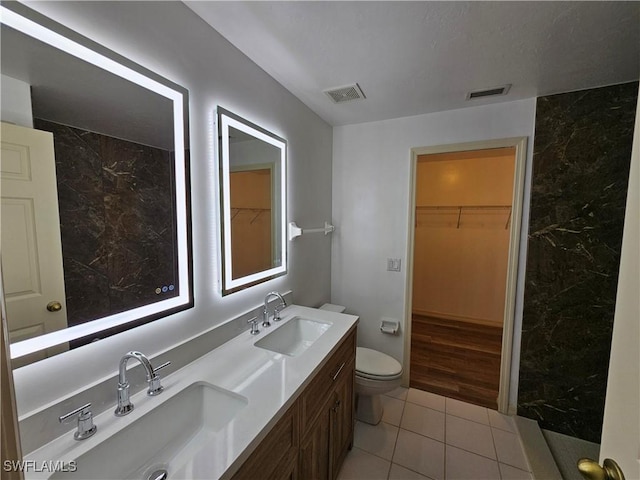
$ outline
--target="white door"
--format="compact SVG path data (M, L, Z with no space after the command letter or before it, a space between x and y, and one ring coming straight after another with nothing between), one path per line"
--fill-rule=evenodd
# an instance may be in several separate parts
M10 342L20 341L67 327L67 321L55 166L53 134L2 122L1 129L0 183L1 205L0 239L2 248L2 265ZM40 353L38 357L27 359L34 360L67 349L67 344ZM24 363L19 361L14 366Z
M636 113L636 119L622 248L610 363L600 455L600 464L607 458L611 458L619 464L627 480L640 479L640 97Z

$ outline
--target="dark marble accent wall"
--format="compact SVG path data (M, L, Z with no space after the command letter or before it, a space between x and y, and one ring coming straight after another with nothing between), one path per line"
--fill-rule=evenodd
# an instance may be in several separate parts
M518 414L537 420L543 428L599 443L601 432L616 294L638 84L634 82L626 84L537 98L531 202L518 401Z
M179 290L175 246L175 223L173 161L171 152L39 119L34 119L35 128L52 132L54 137L68 322L70 326L175 296ZM155 289L170 285L174 288L158 294Z

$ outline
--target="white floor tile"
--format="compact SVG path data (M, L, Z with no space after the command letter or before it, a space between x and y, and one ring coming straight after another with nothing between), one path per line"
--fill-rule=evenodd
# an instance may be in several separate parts
M396 447L392 463L396 463L409 469L436 480L444 480L444 453L445 445L441 442L401 429L400 430Z
M386 480L390 467L390 462L376 456L354 447L347 455L338 476L338 480Z
M429 480L428 478L418 473L413 471L392 462L391 467L389 474L389 480Z
M337 480L446 480L464 479L475 480L533 480L512 418L496 411L419 390L401 387L382 397L384 412L383 420L377 427L356 421L354 448L347 456Z
M443 442L445 441L445 413L431 409L415 404L407 403L405 407L400 426L405 429L434 439Z
M385 395L402 400L406 400L408 391L409 389L405 387L399 387Z
M529 470L526 458L523 452L518 436L512 433L497 429L492 429L497 457L499 462L524 470Z
M354 446L373 454L388 460L392 459L398 433L398 427L381 422L375 426L360 422L356 422L354 438Z
M515 430L513 421L513 417L502 414L495 410L488 409L489 422L492 427L496 428L510 432L515 433Z
M484 457L450 446L446 446L446 480L495 480L500 479L500 472L497 462Z
M383 414L382 421L392 425L399 426L402 418L403 411L405 407L405 402L401 400L395 398L382 395L381 400L383 408Z
M429 392L424 391L412 388L410 388L407 397L407 402L409 402L420 405L425 407L444 412L445 410L445 397Z
M482 424L447 414L446 421L446 444L454 446L495 460L496 458L491 429L490 427Z
M533 476L530 473L505 464L499 464L501 475L502 480L533 480Z
M446 398L446 413L452 415L488 425L489 425L488 409L487 408L467 403L457 400L449 398Z

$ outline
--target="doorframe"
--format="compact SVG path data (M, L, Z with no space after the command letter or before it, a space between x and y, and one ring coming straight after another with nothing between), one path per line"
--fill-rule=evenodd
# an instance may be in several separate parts
M9 332L6 316L6 310L2 272L1 261L0 262L0 385L0 395L1 399L0 406L0 433L1 437L0 446L1 458L3 462L3 479L6 472L6 480L21 480L25 477L19 468L4 472L4 461L11 461L17 462L23 460L20 438L20 434L12 366L10 355ZM0 251L0 261L2 256Z
M509 399L512 358L518 271L523 209L528 136L500 139L412 148L410 162L410 206L408 232L408 255L406 273L405 325L404 352L402 385L409 386L410 379L411 337L412 313L414 246L415 232L416 176L418 157L422 155L479 150L509 147L515 147L515 158L514 179L508 260L503 325L500 376L498 400L498 412L509 414Z

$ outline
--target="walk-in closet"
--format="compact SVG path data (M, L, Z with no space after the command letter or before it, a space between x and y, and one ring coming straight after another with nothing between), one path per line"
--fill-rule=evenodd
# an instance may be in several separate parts
M501 355L514 179L515 147L494 149L419 155L416 168L416 198L413 270L411 359L410 386L496 409L500 378Z

